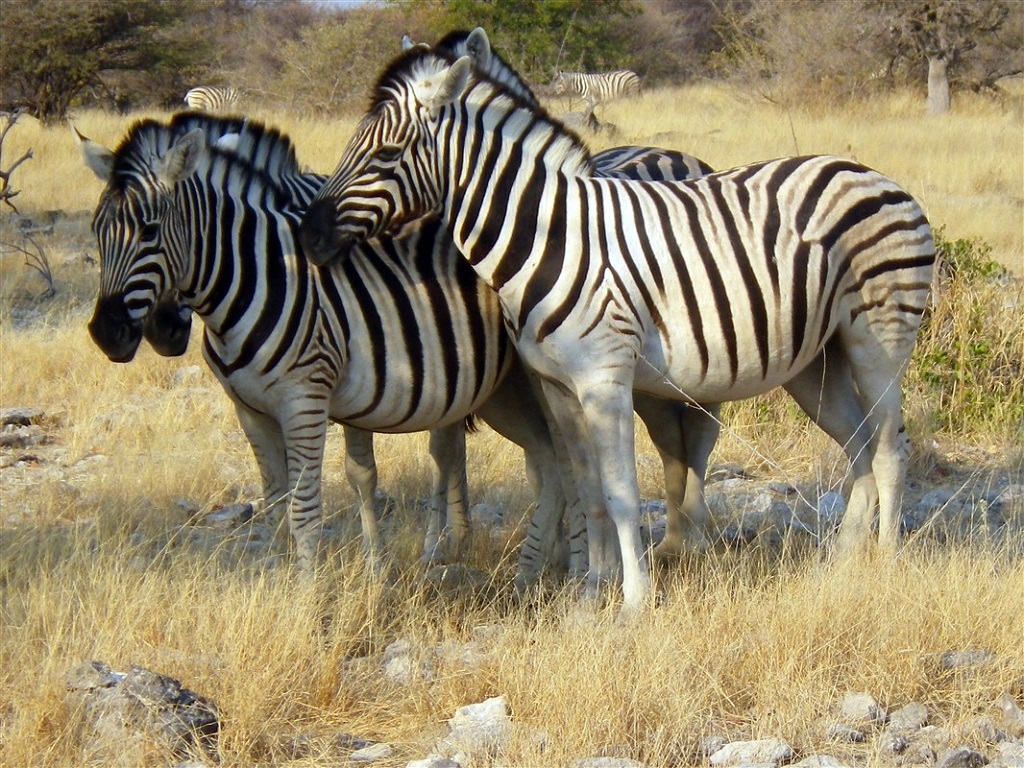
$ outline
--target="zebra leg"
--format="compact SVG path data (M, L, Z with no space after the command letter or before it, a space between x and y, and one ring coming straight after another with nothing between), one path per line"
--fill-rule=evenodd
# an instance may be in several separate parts
M347 480L357 495L364 549L368 563L373 570L379 570L383 551L375 507L375 495L378 484L378 474L374 453L372 432L346 425L343 428L346 448L345 471Z
M321 482L328 418L323 406L327 399L315 400L308 396L295 398L289 402L289 412L283 420L283 428L288 467L288 485L291 490L288 509L289 515L289 528L296 545L296 559L299 570L310 573L315 571L322 559L323 529Z
M871 464L871 429L853 381L850 366L841 347L837 344L830 344L823 353L784 386L804 412L841 446L849 459L853 481L848 508L844 516L837 544L837 551L848 552L870 541L872 519L879 499Z
M457 423L430 431L429 451L433 461L432 490L432 501L421 562L426 565L445 561L446 554L457 556L464 545L469 531L467 513L468 483L466 477L465 424L461 419Z
M234 404L238 420L248 440L261 476L264 505L264 513L272 529L276 532L280 525L288 505L289 490L287 461L284 437L280 426L276 419L256 411L237 401Z
M622 614L626 618L643 608L651 591L651 584L639 531L639 493L636 475L632 382L610 380L597 383L584 382L577 386L590 449L594 458L608 514L615 529L621 558L623 599ZM607 580L609 573L598 571L597 580Z
M877 312L870 310L859 317L857 322L867 328L879 328L878 335L861 334L855 343L845 343L853 375L873 435L871 464L878 495L879 521L879 546L884 553L894 556L899 544L899 526L907 458L911 449L902 415L902 381L916 338L916 326L910 334L903 326L897 331L891 331L888 338L880 337L891 327L892 319L883 315L895 312L891 307L881 306ZM845 524L840 533L839 548L848 547L851 543L846 536ZM842 334L845 342L852 336L852 332Z
M704 483L708 460L719 433L718 406L690 406L677 401L670 401L634 393L634 409L643 422L663 462L666 494L666 536L654 551L654 556L659 559L677 557L689 548L705 549L709 542L709 513L704 494Z
M521 546L515 585L519 590L536 581L544 567L553 557L561 519L566 506L560 467L569 460L563 450L560 457L554 441L560 438L549 426L543 400L534 390L531 381L518 364L506 377L499 388L477 412L478 416L505 438L521 446L524 450L528 478L536 497L536 508L529 521L524 542Z
M589 439L580 404L576 397L561 384L542 378L543 393L558 431L563 437L565 446L580 493L578 506L582 511L581 517L585 522L585 534L587 550L586 576L583 597L585 601L597 601L603 581L608 579L614 566L605 562L605 541L613 536L602 494L601 483L596 463L588 448ZM571 562L569 568L581 566Z

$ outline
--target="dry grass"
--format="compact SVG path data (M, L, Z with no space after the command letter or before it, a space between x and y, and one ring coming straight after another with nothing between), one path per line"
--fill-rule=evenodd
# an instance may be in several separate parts
M68 131L45 130L25 120L8 138L12 158L31 146L36 156L14 175L23 215L59 209L71 213L45 241L59 293L47 303L36 300L41 284L16 254L0 261L0 406L38 406L50 416L43 428L51 443L21 451L45 457L0 470L0 766L105 766L66 706L61 676L80 660L101 659L120 669L134 663L171 675L217 702L223 717L223 765L343 765L326 744L339 731L395 743L394 766L427 754L455 707L493 695L508 695L517 727L503 766L570 765L575 758L602 754L632 756L653 766L692 764L703 736L783 736L802 752L840 752L869 765L880 756L825 741L829 715L844 691L867 690L892 707L918 700L930 708L935 723L965 733L1003 690L1020 694L1024 685L1024 565L1020 535L998 544L975 538L941 547L922 537L896 562L827 567L800 546L729 553L689 561L658 579L665 603L630 627L614 626L611 609L581 618L568 591L511 609L502 589L512 560L500 547L478 540L469 561L492 574L497 592L436 595L413 565L419 526L415 501L428 495L424 436L393 436L377 440L382 485L399 501L391 547L400 568L393 582L364 574L355 547L342 546L319 583L301 581L232 534L212 541L190 532L184 499L203 510L258 495L258 477L230 404L200 359L197 334L185 359L165 360L145 348L131 365L110 365L84 330L98 285L96 271L77 256L95 251L86 224L101 186L80 163ZM947 121L925 121L910 98L897 97L836 115L817 110L791 115L708 88L650 93L635 105L617 105L601 116L620 126L617 138L595 137L598 146L637 142L683 148L720 167L796 151L849 153L893 176L919 197L948 238L979 237L993 246L993 256L1021 275L1023 155L1020 98L1005 108L963 96ZM987 379L965 370L955 386L1004 406L968 415L968 397L946 403L951 422L940 419L939 394L915 372L908 381L907 410L915 443L914 480L926 484L953 471L967 480L1021 476L1022 324L1021 288L960 284L922 339L923 354L970 346L980 332L1004 358ZM781 395L730 406L715 462L735 462L765 476L838 489L847 473L843 455ZM436 660L435 676L403 687L385 678L374 655L402 636L430 645L470 639L474 626L502 626L478 667L450 655ZM472 498L523 511L529 504L519 452L487 432L470 439ZM295 138L302 163L329 172L355 119L334 126L287 115L265 115ZM340 434L331 431L326 471L326 507L343 543L354 539L353 496L343 481ZM942 675L935 662L946 649L992 649L998 660L967 675ZM75 122L84 133L111 146L122 136L128 120L89 112ZM650 444L641 437L639 461L643 495L660 498L660 467ZM312 755L292 760L285 742L297 733L314 735ZM1 240L17 239L4 214ZM546 752L538 747L537 730L548 733ZM200 368L192 377L177 378L187 365ZM979 305L980 316L956 308Z

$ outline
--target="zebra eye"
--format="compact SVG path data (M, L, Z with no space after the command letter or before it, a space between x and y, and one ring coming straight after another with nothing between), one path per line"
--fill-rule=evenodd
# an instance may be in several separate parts
M393 144L384 144L375 151L374 156L375 160L385 163L393 163L398 161L402 154L402 146Z
M158 223L146 223L140 228L139 235L141 240L148 241L153 241L157 239L159 234L160 228Z

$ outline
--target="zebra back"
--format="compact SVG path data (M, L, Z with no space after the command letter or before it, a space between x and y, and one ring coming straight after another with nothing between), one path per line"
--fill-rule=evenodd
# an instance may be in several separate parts
M552 83L556 94L564 94L580 96L592 106L620 98L639 95L641 88L640 77L630 69L599 73L565 72L559 71Z
M712 172L712 167L701 159L683 152L650 147L624 146L608 149L593 155L591 161L594 175L612 178L629 178L641 180L681 180L697 177ZM432 47L437 53L455 59L465 56L471 57L479 73L505 88L532 108L539 109L540 103L534 92L515 69L491 47L485 31L479 27L471 31L452 31ZM404 51L413 46L403 46Z
M189 90L184 97L184 101L190 109L195 109L210 112L232 111L237 108L241 100L241 93L233 87L219 86L198 86Z

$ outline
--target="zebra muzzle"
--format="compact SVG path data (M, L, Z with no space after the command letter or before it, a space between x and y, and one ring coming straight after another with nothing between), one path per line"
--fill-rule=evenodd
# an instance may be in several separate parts
M345 255L352 246L355 239L338 232L336 225L336 211L331 202L325 198L313 201L302 219L300 227L300 243L305 257L316 266L324 266Z
M142 323L131 319L122 297L109 297L99 301L93 316L88 325L88 330L94 342L107 356L113 362L128 362L133 359L142 339Z

